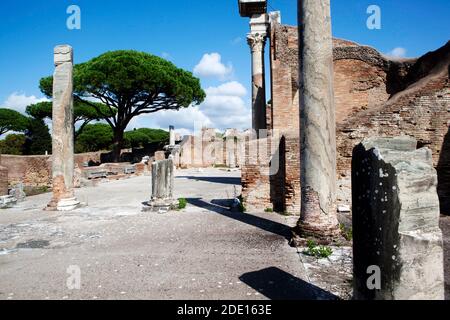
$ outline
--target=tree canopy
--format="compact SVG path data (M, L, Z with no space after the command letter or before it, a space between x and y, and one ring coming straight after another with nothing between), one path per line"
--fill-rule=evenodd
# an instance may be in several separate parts
M20 113L14 110L4 108L0 108L0 136L10 131L22 132L26 130L28 125L28 118Z
M74 101L74 125L78 122L80 123L80 127L75 133L75 139L80 134L86 125L95 120L99 120L103 118L103 114L108 115L113 117L115 110L111 110L106 106L100 103L94 103L98 106L96 107L102 112L100 113L94 108L92 106L80 101ZM52 102L39 102L41 103L34 104L27 106L26 111L27 114L37 119L46 119L44 118L52 119Z
M169 142L169 132L161 129L140 128L134 130L125 132L125 146L128 147L137 148L145 146L147 144L158 142Z
M87 125L76 141L75 149L77 153L101 151L102 150L110 150L113 144L113 129L107 124L101 123ZM158 142L168 142L169 138L169 132L159 129L141 128L125 132L124 137L124 147L129 148L136 148L143 147L147 144Z
M156 112L162 110L177 110L201 103L205 98L205 94L201 87L199 79L193 76L192 73L176 67L174 64L159 57L143 52L120 50L105 53L85 63L74 65L74 91L75 101L81 101L94 108L113 129L114 159L118 161L124 137L124 132L130 121L137 116ZM52 96L53 78L47 77L40 80L40 89L48 97ZM97 99L109 108L109 114L100 109L98 105L92 102L92 98Z
M84 129L80 134L77 139L75 145L75 151L78 153L88 152L92 152L104 150L110 150L113 140L113 132L111 128L108 124L100 123L90 124L86 125Z
M4 140L0 140L0 153L2 154L17 155L22 155L24 150L23 150L26 139L25 135L23 134L8 134Z
M52 153L52 141L48 126L45 123L43 119L30 118L28 127L25 132L26 139L24 146L24 155L41 155L46 153L44 152Z

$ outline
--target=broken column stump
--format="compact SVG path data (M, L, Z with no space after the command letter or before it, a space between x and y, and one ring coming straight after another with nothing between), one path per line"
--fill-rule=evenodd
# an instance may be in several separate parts
M367 300L444 299L443 243L441 231L439 227L439 201L436 190L437 182L437 175L432 163L432 154L428 148L416 149L417 143L414 138L404 136L395 138L368 138L354 148L352 163L353 238L354 262L354 298ZM379 273L379 282L377 286L377 269Z
M154 212L163 213L171 210L176 208L176 202L173 198L174 174L174 168L173 159L171 158L169 159L156 161L152 163L152 196L150 201L144 206L143 211L150 211Z

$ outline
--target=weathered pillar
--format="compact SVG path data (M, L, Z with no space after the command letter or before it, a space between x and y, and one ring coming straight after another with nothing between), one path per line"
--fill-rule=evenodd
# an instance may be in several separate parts
M175 138L175 131L174 126L169 126L169 146L171 147L175 146L176 143Z
M333 63L332 40L330 10L330 0L298 0L299 26L300 96L300 103L301 185L302 196L301 215L298 225L298 231L301 237L313 237L329 239L339 235L339 230L336 211L336 154L335 111L333 87Z
M8 169L5 167L1 166L1 157L0 160L0 196L8 195Z
M150 201L143 209L143 211L152 211L161 213L166 212L170 210L175 208L176 203L173 198L174 174L174 167L173 158L171 157L165 160L156 161L152 163L152 196Z
M354 149L352 163L353 240L354 280L354 298L371 300L444 299L444 282L442 233L439 227L439 201L436 190L437 182L437 174L433 167L431 151L427 148L416 150L416 139L408 137L397 138L368 138Z
M256 14L251 17L250 22L251 31L247 37L248 43L251 49L252 59L252 127L256 132L259 137L259 130L265 129L267 128L266 117L266 104L265 81L265 61L264 56L269 18L267 14Z
M52 175L53 195L52 199L48 205L49 210L67 211L75 209L79 204L74 195L74 139L73 104L73 48L65 44L54 48L54 56L55 70L53 78L52 136Z

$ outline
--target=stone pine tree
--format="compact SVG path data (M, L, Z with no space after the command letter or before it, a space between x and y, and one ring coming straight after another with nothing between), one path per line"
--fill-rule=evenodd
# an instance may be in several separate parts
M22 132L26 130L28 126L29 119L25 116L18 112L14 110L4 108L0 108L0 136L8 132L13 131L18 132Z
M78 124L79 126L78 130L76 130L74 135L75 139L80 135L83 130L90 122L103 119L103 115L110 116L114 116L116 111L115 109L111 109L104 105L105 104L91 102L97 105L97 108L93 108L92 106L80 101L76 101L74 104L74 124ZM46 102L48 101L27 106L26 113L36 119L46 119L44 118L52 119L52 102Z
M134 51L114 51L105 53L85 63L79 64L74 67L74 101L81 101L90 106L110 125L113 131L113 160L117 163L120 159L120 153L124 140L124 133L128 125L133 118L141 115L153 113L163 110L177 110L201 103L205 98L205 94L201 87L199 79L193 76L192 73L176 67L174 64L156 56L146 53ZM40 89L47 97L52 97L52 77L47 77L40 80ZM106 105L110 112L104 111L92 100L96 100Z

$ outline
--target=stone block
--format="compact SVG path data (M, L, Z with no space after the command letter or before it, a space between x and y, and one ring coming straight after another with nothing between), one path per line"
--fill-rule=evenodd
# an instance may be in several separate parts
M174 172L174 168L173 159L169 158L171 159L157 161L153 162L152 167L152 196L150 201L144 206L143 211L151 211L161 213L163 213L175 208L176 202L173 198Z
M443 247L442 233L439 227L439 201L436 190L437 182L437 175L432 163L432 154L428 148L415 149L417 144L414 138L404 136L395 138L367 138L354 149L352 163L353 233L354 267L354 295L355 299L388 300L444 299ZM380 270L380 288L372 288L367 284L374 266Z
M0 209L4 209L9 208L13 206L17 203L17 199L12 196L7 195L5 196L0 196Z

